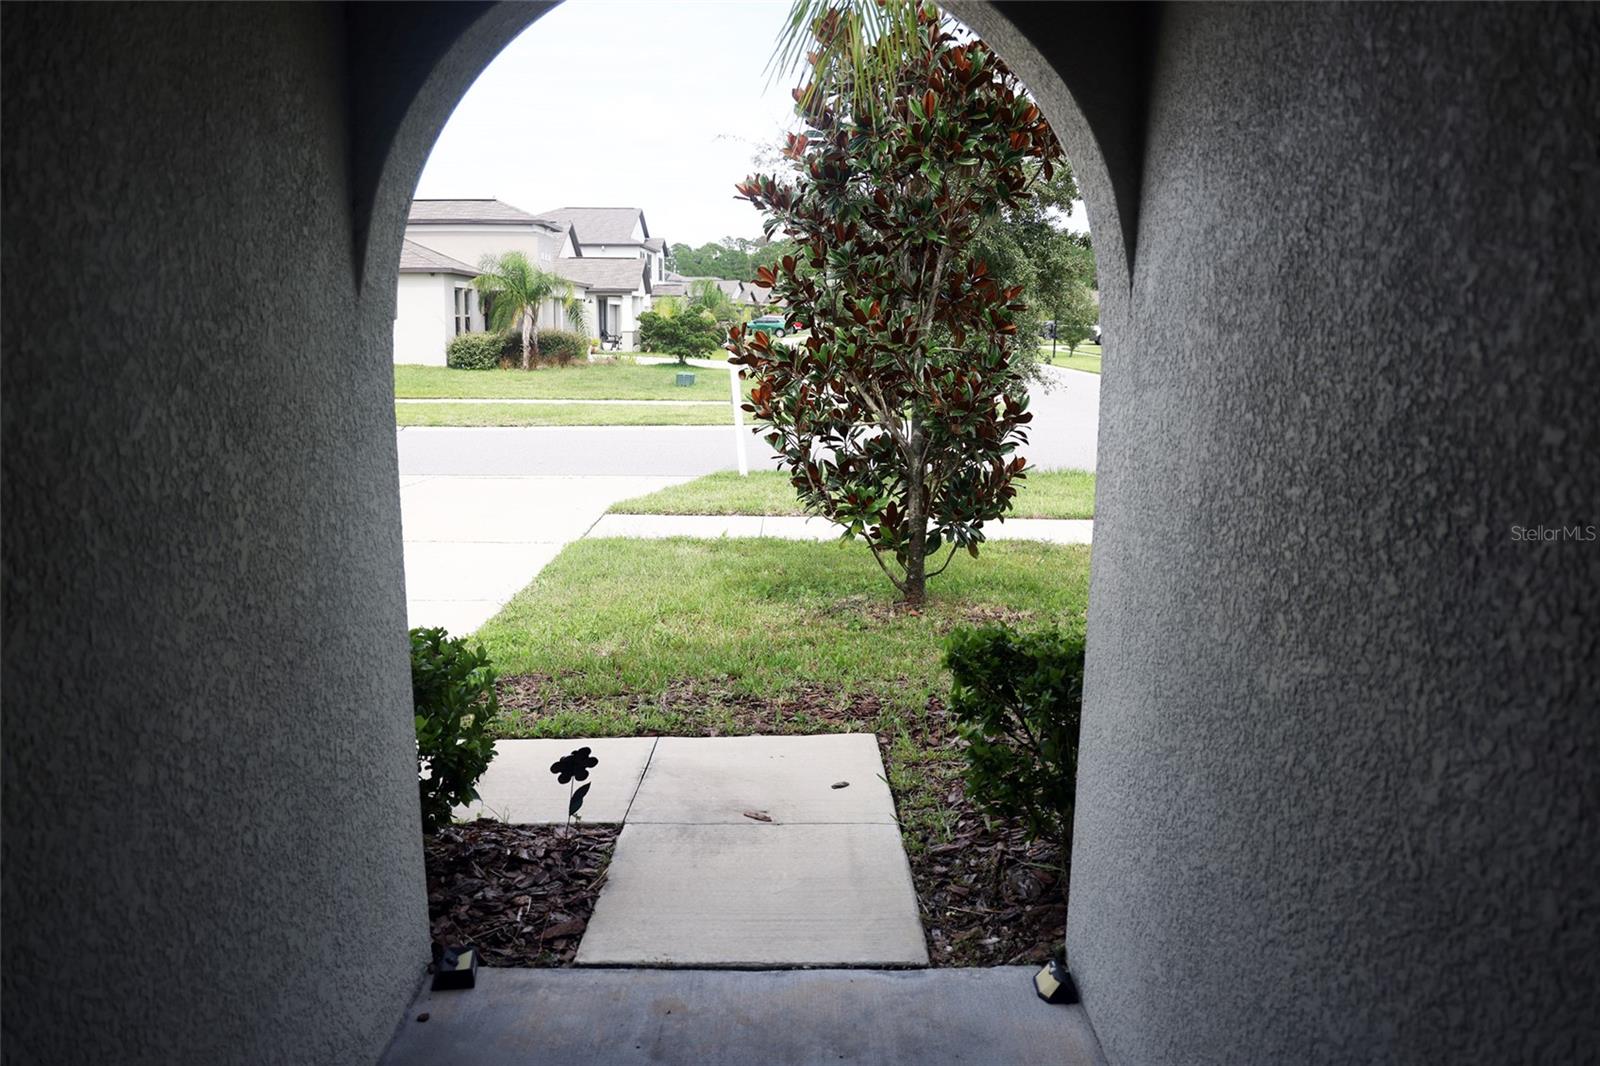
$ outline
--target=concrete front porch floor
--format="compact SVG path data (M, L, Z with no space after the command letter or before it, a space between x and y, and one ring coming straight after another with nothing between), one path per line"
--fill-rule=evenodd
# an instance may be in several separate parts
M419 993L382 1061L382 1066L434 1066L447 1062L482 1066L751 1066L868 1066L943 1066L949 1064L1028 1066L1097 1066L1105 1062L1082 1007L1048 1006L1033 996L1030 967L987 969L754 971L662 970L480 970L475 990Z

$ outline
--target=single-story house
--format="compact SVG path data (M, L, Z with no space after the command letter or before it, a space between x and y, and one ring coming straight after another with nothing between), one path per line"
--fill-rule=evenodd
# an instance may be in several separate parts
M402 242L394 323L394 362L443 365L448 340L458 333L484 329L484 320L480 294L473 288L472 281L478 272L475 266L407 239Z
M765 308L771 304L771 289L751 282L743 282L735 302L753 306L759 309Z
M743 281L706 276L685 276L669 270L666 274L666 284L676 284L682 286L684 294L692 294L696 282L707 281L715 283L731 300L737 302ZM661 289L658 284L657 295L669 295Z

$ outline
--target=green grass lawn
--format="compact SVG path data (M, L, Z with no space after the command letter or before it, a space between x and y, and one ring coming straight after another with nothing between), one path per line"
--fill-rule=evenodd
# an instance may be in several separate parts
M684 484L620 502L610 508L615 514L796 515L803 513L787 475L776 471L759 471L743 477L731 472L712 474ZM1018 483L1019 491L1009 518L1093 518L1095 473L1075 470L1031 471Z
M956 624L1003 620L1023 625L1054 623L1082 632L1086 611L1090 548L1015 541L986 544L977 560L963 555L930 584L929 605L918 615L893 609L893 591L861 543L729 539L584 539L570 545L477 634L509 688L498 732L511 737L577 737L869 731L885 739L890 781L912 849L943 840L947 793L962 763L940 701L949 688L941 658L944 636Z
M682 406L641 402L629 405L484 403L480 404L446 402L396 405L396 424L403 427L644 426L681 426L732 425L731 405L711 406Z
M1098 345L1086 343L1078 345L1075 354L1069 355L1065 346L1058 346L1053 365L1097 374L1101 373L1102 348ZM1051 346L1047 343L1040 347L1039 354L1041 361L1050 363Z
M684 387L675 385L676 364L640 364L617 362L541 368L533 371L511 370L468 371L433 366L395 365L395 398L459 399L463 398L592 399L652 400L667 399L728 400L729 386L725 371L686 368L697 376L694 386Z

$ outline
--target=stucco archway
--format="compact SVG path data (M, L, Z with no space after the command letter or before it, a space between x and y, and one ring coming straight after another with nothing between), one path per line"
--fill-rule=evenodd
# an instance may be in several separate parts
M1600 16L1584 5L1011 5L955 8L1029 79L1082 169L1102 260L1120 238L1131 296L1106 312L1116 361L1105 378L1089 679L1069 943L1095 1028L1113 1062L1569 1060L1591 1045L1596 932L1598 552L1579 538L1600 511L1594 346L1600 228L1593 188L1600 86L1589 76ZM478 69L542 8L476 5L16 5L2 25L4 382L0 394L4 583L4 1033L7 1057L38 1061L373 1062L407 1003L426 952L406 669L388 318L404 205L433 136ZM1073 145L1075 104L1102 158ZM1006 22L1060 73L1008 42Z

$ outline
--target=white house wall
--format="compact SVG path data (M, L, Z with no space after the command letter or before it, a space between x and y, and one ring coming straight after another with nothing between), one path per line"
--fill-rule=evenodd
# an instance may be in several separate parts
M542 305L539 317L540 329L558 329L565 330L570 328L563 302L553 299L547 301ZM593 300L589 296L585 287L574 284L573 295L584 302L585 306L584 332L590 335L594 334L595 319Z
M520 251L537 264L548 267L557 252L558 236L532 227L504 226L461 226L413 225L407 227L406 238L418 244L456 259L470 266L477 266L485 255L498 254L508 251Z
M398 275L393 361L398 364L445 365L445 346L454 334L454 287L467 281L454 275L406 273Z

